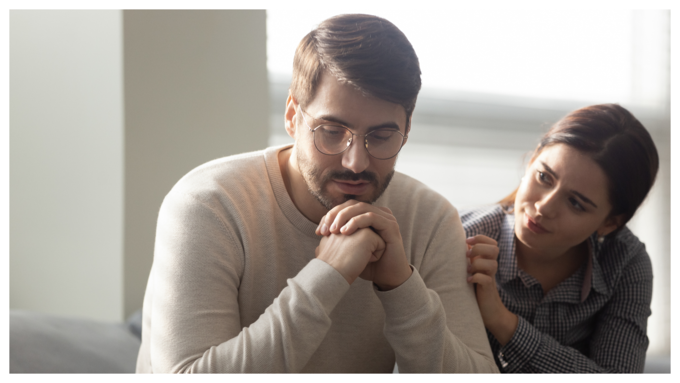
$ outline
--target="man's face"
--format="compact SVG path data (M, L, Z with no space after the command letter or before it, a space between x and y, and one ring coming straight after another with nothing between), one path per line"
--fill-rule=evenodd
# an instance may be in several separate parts
M387 187L393 175L397 156L386 160L382 160L371 157L364 146L364 136L354 136L351 146L339 155L327 155L318 151L314 143L314 137L306 123L313 129L322 124L342 125L348 128L355 134L363 135L378 128L393 127L405 135L406 115L403 106L371 97L367 97L351 86L339 83L333 76L323 73L315 98L303 109L297 104L291 122L295 127L294 137L296 141L294 152L298 168L307 186L308 191L325 207L329 209L350 199L371 203L378 199ZM305 120L301 114L305 112Z

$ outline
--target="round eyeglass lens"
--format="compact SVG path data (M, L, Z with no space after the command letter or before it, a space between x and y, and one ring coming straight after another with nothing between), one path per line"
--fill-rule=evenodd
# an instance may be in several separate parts
M380 159L387 159L396 155L400 150L404 140L404 136L399 131L392 129L378 129L368 133L365 138L366 147L369 153L374 157Z
M370 155L378 159L388 159L394 157L400 150L404 140L404 136L399 131L392 129L379 129L367 133L364 138L364 145ZM335 155L344 152L351 143L353 135L351 131L343 127L330 125L321 125L314 130L314 141L315 145L320 152L330 155Z
M327 125L323 125L314 130L314 138L316 147L323 153L332 155L342 153L351 142L352 137L352 133L348 130L342 127Z

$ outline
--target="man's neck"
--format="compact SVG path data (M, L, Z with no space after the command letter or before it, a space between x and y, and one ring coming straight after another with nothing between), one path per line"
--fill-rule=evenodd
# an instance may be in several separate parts
M299 169L296 158L294 154L295 146L282 150L278 154L279 166L286 190L296 208L307 218L317 224L328 211L309 191L306 183Z

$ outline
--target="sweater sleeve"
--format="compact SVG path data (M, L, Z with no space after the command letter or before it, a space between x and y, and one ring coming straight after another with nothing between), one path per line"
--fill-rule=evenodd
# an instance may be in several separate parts
M294 278L288 279L287 285L258 319L248 327L241 327L238 299L240 279L244 265L243 248L235 231L206 204L187 195L172 193L167 196L159 213L153 266L150 285L153 289L149 343L149 363L153 372L192 373L219 372L298 372L305 366L324 338L331 324L330 313L350 287L344 278L330 266L316 259L309 262Z
M652 276L651 263L643 247L641 252L627 265L614 293L603 309L599 312L596 318L597 323L590 342L590 355L586 356L574 348L562 345L552 337L539 331L521 316L517 328L511 340L502 348L492 339L498 351L497 355L503 372L534 373L638 373L643 372L648 341L646 334L647 319L651 313L650 309L652 289Z
M464 373L475 372L492 373L499 372L493 358L473 289L466 281L467 271L466 249L464 232L456 211L451 206L451 214L444 215L431 239L419 270L414 269L410 278L399 287L385 292L375 291L383 305L386 315L384 334L394 350L399 372L453 372Z

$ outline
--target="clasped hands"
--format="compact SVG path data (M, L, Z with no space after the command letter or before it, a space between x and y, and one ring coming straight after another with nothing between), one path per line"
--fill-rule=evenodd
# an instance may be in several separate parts
M381 290L386 291L398 287L410 277L412 270L406 257L398 224L390 209L385 207L379 207L366 203L353 200L349 200L344 203L333 208L321 219L316 231L317 235L323 236L315 252L317 258L324 261L332 266L351 284L359 277L373 282Z

